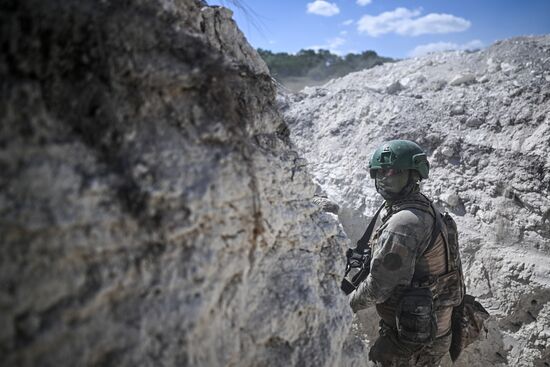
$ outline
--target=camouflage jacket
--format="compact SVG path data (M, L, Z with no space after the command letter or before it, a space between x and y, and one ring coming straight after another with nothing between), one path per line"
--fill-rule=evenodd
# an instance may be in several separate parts
M350 304L354 312L375 304L378 314L387 325L395 327L395 316L403 291L412 285L428 286L435 291L434 296L438 298L435 312L437 321L437 336L445 335L450 329L452 308L460 303L462 297L459 288L463 282L461 272L449 272L449 260L444 238L447 234L446 227L434 233L435 216L440 214L435 213L428 198L419 193L415 193L401 201L387 204L378 221L376 230L370 242L373 254L370 274L351 296ZM436 236L433 241L431 236Z
M434 217L430 212L413 208L409 208L393 213L392 206L400 203L396 202L391 205L387 204L379 217L370 243L373 255L371 262L371 271L367 278L351 296L350 305L354 311L384 302L399 288L410 286L417 267L430 242L434 223ZM405 200L411 200L429 202L421 193L414 193ZM445 271L437 271L441 273Z

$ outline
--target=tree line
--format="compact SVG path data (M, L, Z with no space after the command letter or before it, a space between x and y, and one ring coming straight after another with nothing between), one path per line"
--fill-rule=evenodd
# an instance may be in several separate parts
M351 53L344 56L334 54L327 50L301 50L295 54L290 54L285 52L275 53L271 51L262 49L258 49L259 54L264 60L268 66L272 75L279 80L292 77L306 77L315 80L324 80L343 76L351 72L370 68L388 62L396 61L390 58L380 56L374 51L365 51L359 54L355 54Z

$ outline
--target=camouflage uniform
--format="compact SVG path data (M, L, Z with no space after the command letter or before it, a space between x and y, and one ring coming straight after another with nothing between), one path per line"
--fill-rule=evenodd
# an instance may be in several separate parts
M430 281L445 273L447 264L444 240L440 232L434 241L431 240L435 217L427 198L418 192L414 192L404 199L387 204L379 217L376 230L370 242L373 253L370 274L352 295L350 304L354 312L375 304L381 320L380 335L371 349L368 357L382 366L436 366L448 351L451 340L450 331L452 307L436 307L437 329L436 338L431 345L408 344L398 339L396 332L395 312L403 289L412 285ZM405 209L394 212L394 208L400 205L405 205ZM413 203L413 207L407 206L407 202Z

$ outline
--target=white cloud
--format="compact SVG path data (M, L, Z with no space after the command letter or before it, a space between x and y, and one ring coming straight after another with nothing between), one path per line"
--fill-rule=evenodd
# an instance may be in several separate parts
M409 51L409 56L414 57L420 56L435 52L457 50L473 50L483 48L484 44L479 40L473 40L464 44L460 44L448 42L439 42L426 44L417 46L410 53Z
M347 41L343 38L339 37L335 37L328 40L328 45L329 43L330 48L337 48L345 43Z
M410 21L410 19L421 14L419 10L412 11L405 8L398 8L393 11L381 13L377 16L365 15L358 22L358 31L361 33L366 33L372 36L376 36L392 32L396 32L403 22Z
M342 55L343 53L339 48L346 43L346 39L339 37L335 37L333 38L327 39L325 44L321 45L315 45L307 47L307 49L315 50L316 51L321 49L328 50L332 53L339 55Z
M307 4L307 13L330 17L334 15L339 14L340 10L335 3L330 3L326 1L322 0L315 0L315 1Z
M371 36L375 37L383 34L394 33L401 35L416 36L424 34L440 34L463 31L467 29L471 26L471 22L465 19L448 14L431 13L421 17L421 10L411 10L404 8L396 8L395 10L382 13L376 16L366 15L361 18L358 22L358 31L361 33L366 33Z
M343 36L347 35L348 33L348 31L344 30L342 31L340 31L339 34Z
M357 0L356 3L360 6L365 6L371 3L373 1L371 0Z
M432 13L423 17L413 20L401 30L402 34L410 34L414 36L424 34L443 34L464 31L470 27L471 22L461 18L448 14L442 14Z
M484 48L485 46L481 40L473 40L463 45L462 49L467 50L474 50Z
M341 25L348 26L350 25L353 24L354 21L351 19L349 19L347 20L341 23L343 24Z

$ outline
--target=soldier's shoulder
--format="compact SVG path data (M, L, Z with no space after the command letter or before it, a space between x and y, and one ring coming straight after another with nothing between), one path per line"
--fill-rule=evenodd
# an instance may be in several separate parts
M429 211L424 210L417 208L411 207L409 208L404 208L398 211L391 216L388 221L387 229L402 227L404 226L409 227L425 227L430 226L432 221L433 221L432 216Z
M404 208L394 213L390 218L389 222L395 223L408 224L416 224L423 223L426 216L431 216L428 212L415 208Z

